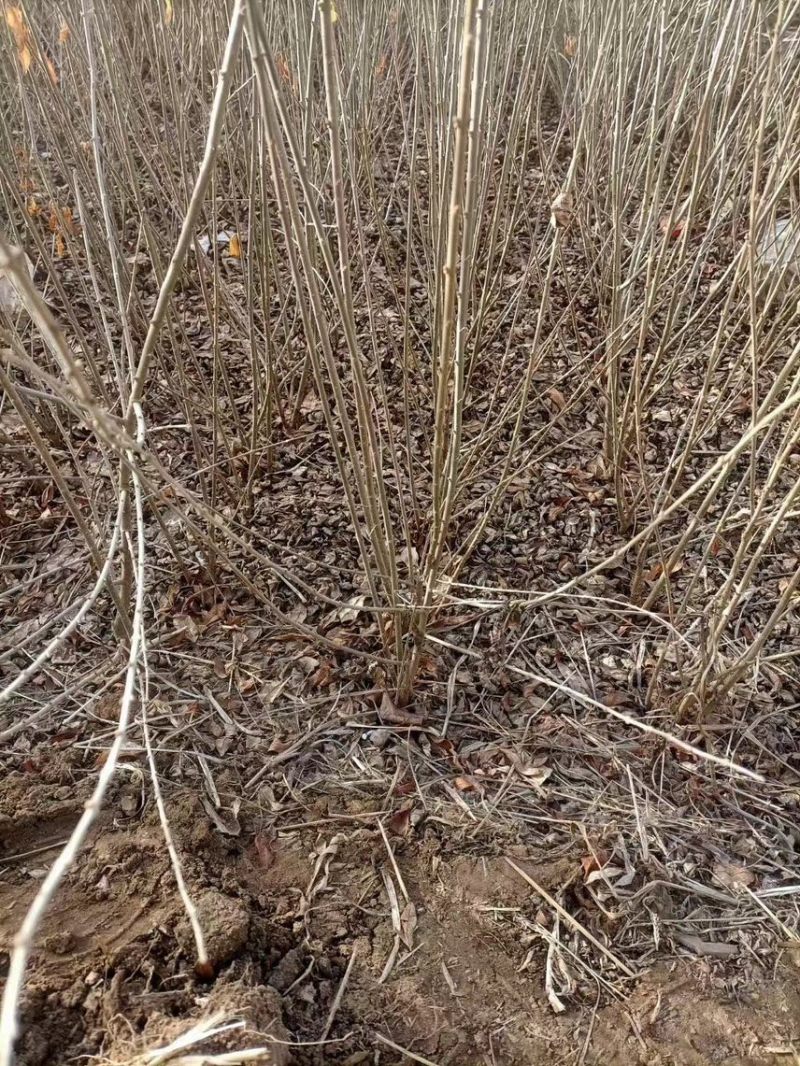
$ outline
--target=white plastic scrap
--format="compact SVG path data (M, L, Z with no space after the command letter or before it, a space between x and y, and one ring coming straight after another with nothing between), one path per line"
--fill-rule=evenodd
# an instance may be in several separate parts
M12 316L23 310L24 304L12 277L0 268L0 311ZM26 255L26 263L30 277L33 278L34 266L30 258Z
M780 218L768 226L759 239L757 246L758 260L769 268L786 269L795 273L800 273L800 221L788 218Z

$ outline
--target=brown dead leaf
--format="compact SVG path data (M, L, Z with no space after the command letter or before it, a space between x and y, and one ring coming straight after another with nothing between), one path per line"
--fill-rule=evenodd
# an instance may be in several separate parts
M552 387L547 390L547 395L551 402L558 411L563 411L566 405L566 398L563 392L559 389L555 387Z
M432 751L456 765L458 764L458 759L455 747L449 738L430 737L430 744Z
M455 778L453 784L459 791L466 792L478 790L478 783L474 777L463 775Z
M58 42L59 44L63 45L68 43L72 35L70 26L63 18L59 29Z
M76 221L75 221L71 207L67 206L61 209L61 225L63 230L70 235L75 236L79 231Z
M664 565L660 560L648 570L645 575L645 580L650 583L657 581L664 573ZM683 569L683 564L682 560L676 560L671 566L669 572L670 576L679 572Z
M408 835L411 828L411 821L412 807L403 807L390 816L387 822L387 826L390 832L395 836L404 837Z
M393 789L393 794L399 796L408 796L416 793L417 789L417 785L412 775L409 774L398 780Z
M333 666L331 662L327 660L323 660L311 678L309 683L315 688L325 688L331 684L333 672Z
M322 402L314 392L309 391L303 399L300 405L300 409L302 413L307 414L314 413L322 409Z
M576 55L578 46L577 37L569 34L564 36L563 53L568 58L572 58Z
M755 876L753 872L742 866L730 863L718 862L712 868L714 876L724 887L735 893L741 893L755 881Z
M172 623L176 630L176 636L180 635L185 640L196 643L199 638L199 630L196 622L189 614L175 614L172 618Z
M581 860L581 864L584 880L607 864L609 857L607 853L601 849L598 849L592 854L585 855Z
M241 259L242 255L242 248L240 238L235 233L229 240L227 253L230 258Z
M277 841L277 834L272 831L263 831L255 835L253 843L255 853L258 865L264 870L268 869L274 864Z
M424 724L424 719L420 716L397 706L387 692L384 692L382 698L379 710L379 716L382 721L396 725L405 726L418 727Z
M413 948L413 941L414 933L417 927L417 913L413 901L409 900L403 909L400 915L400 936L406 947L410 950Z
M601 697L602 701L606 706L614 708L626 705L629 701L629 697L627 693L621 690L615 689L610 689L603 692Z

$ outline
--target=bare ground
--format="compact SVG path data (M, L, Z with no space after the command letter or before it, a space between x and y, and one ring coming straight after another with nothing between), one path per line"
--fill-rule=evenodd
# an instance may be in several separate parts
M408 828L395 817L385 838L363 797L353 796L337 813L321 804L289 826L268 788L257 801L211 816L198 791L180 784L168 791L171 822L214 961L213 979L195 978L193 949L155 814L144 798L142 775L134 754L97 831L43 926L24 1001L20 1066L88 1062L127 1062L137 1051L166 1043L199 1018L219 1010L245 1019L253 1033L236 1031L218 1039L216 1047L240 1048L268 1043L274 1063L399 1063L403 1062L537 1064L576 1063L758 1066L789 1063L800 1039L800 974L797 956L786 950L747 951L747 934L724 937L731 947L663 945L648 963L632 962L633 978L614 942L625 907L598 909L586 891L586 847L548 848L540 833L526 844L520 831L498 833L489 845L468 831L472 821L429 817ZM0 829L0 949L5 951L50 860L77 818L91 775L70 739L32 752L3 778ZM582 925L578 935L524 878L525 873ZM565 1011L556 1014L546 995L546 969L553 964ZM586 932L606 944L608 953L586 953ZM235 775L224 771L221 785L235 786ZM548 962L547 942L557 945Z

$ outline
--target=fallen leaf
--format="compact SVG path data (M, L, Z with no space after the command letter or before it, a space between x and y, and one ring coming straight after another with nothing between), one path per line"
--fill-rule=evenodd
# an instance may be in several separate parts
M730 863L719 862L714 864L712 871L715 877L722 885L735 893L741 893L755 881L755 876L753 872L742 866Z
M473 791L478 788L478 784L474 778L467 776L459 776L454 779L454 784L457 789L462 792Z
M169 26L173 21L174 17L174 5L173 0L165 0L164 23Z
M387 822L388 829L394 836L404 837L408 835L411 827L411 813L412 809L408 806L400 809L390 816Z
M566 405L566 397L562 391L555 387L552 387L547 390L547 395L550 400L557 409L559 411L563 411Z
M59 77L55 66L52 60L46 56L45 59L45 64L52 84L56 87L59 83Z
M573 204L573 198L571 192L563 191L553 201L551 205L552 222L558 227L564 227L568 226L572 218Z
M403 909L400 915L400 937L409 950L413 948L413 939L414 933L417 927L417 913L413 901L409 900Z
M577 51L578 42L577 41L577 37L573 35L565 35L564 39L563 50L564 55L568 58L573 58Z
M283 55L277 53L275 60L278 73L282 80L291 86L293 85L293 80L290 69L286 60Z
M381 720L395 725L408 726L420 726L424 723L424 719L420 716L401 708L397 707L387 692L383 692L379 713Z
M256 834L253 842L258 864L264 870L268 869L274 864L277 835L273 832L262 832Z
M417 785L413 776L407 775L399 780L393 788L393 794L400 796L408 796L416 793L417 789Z
M645 580L651 583L657 581L664 573L664 567L663 563L659 561L648 570L645 575ZM671 566L669 572L670 576L683 570L683 562L677 559Z
M581 860L581 864L584 880L591 874L601 869L608 861L608 854L599 848L592 854L585 855Z
M228 246L228 256L232 258L241 259L242 251L241 243L238 235L234 234L230 239Z
M68 43L72 35L70 27L64 18L62 20L58 37L58 43L62 45Z
M458 760L455 747L450 739L446 737L442 738L434 736L430 738L430 745L432 750L441 757L445 758L452 763L457 764Z
M61 214L62 226L67 233L71 235L76 235L78 229L72 213L72 209L67 206L62 209Z
M329 661L324 660L312 676L310 680L310 684L317 689L329 686L332 680L332 665Z
M5 10L5 19L8 27L15 39L27 32L25 24L24 15L21 8L16 6L8 5Z
M238 818L238 813L241 801L236 800L229 811L221 808L217 808L205 797L201 797L203 806L209 818L221 834L232 836L239 836L241 828Z
M627 693L621 690L615 689L604 690L601 697L602 701L606 706L614 708L626 705L629 701L629 697Z

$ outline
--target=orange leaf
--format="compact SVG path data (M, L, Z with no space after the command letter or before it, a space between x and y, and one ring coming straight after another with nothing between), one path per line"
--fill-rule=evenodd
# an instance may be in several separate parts
M5 19L9 29L19 43L19 37L26 33L25 19L21 7L7 6L5 10Z
M71 39L71 30L65 19L62 20L58 38L58 43L64 45Z
M59 77L53 61L49 57L45 57L45 64L52 84L56 87L59 83Z
M227 253L229 257L241 259L242 253L241 243L239 237L234 234L230 239Z
M21 46L18 51L18 57L24 73L27 74L31 66L33 59L32 51L27 43Z
M460 791L472 791L477 788L477 784L473 778L464 776L459 776L454 779L454 786Z
M40 204L34 197L30 196L27 200L26 205L26 211L30 218L35 218L41 214L42 209Z
M565 35L563 49L564 55L568 58L573 58L577 51L577 38L573 35Z
M61 232L58 232L55 237L56 257L60 259L65 257L67 253L67 249L65 240Z
M279 76L280 76L283 81L292 86L293 81L289 66L286 60L282 55L278 54L275 60Z

